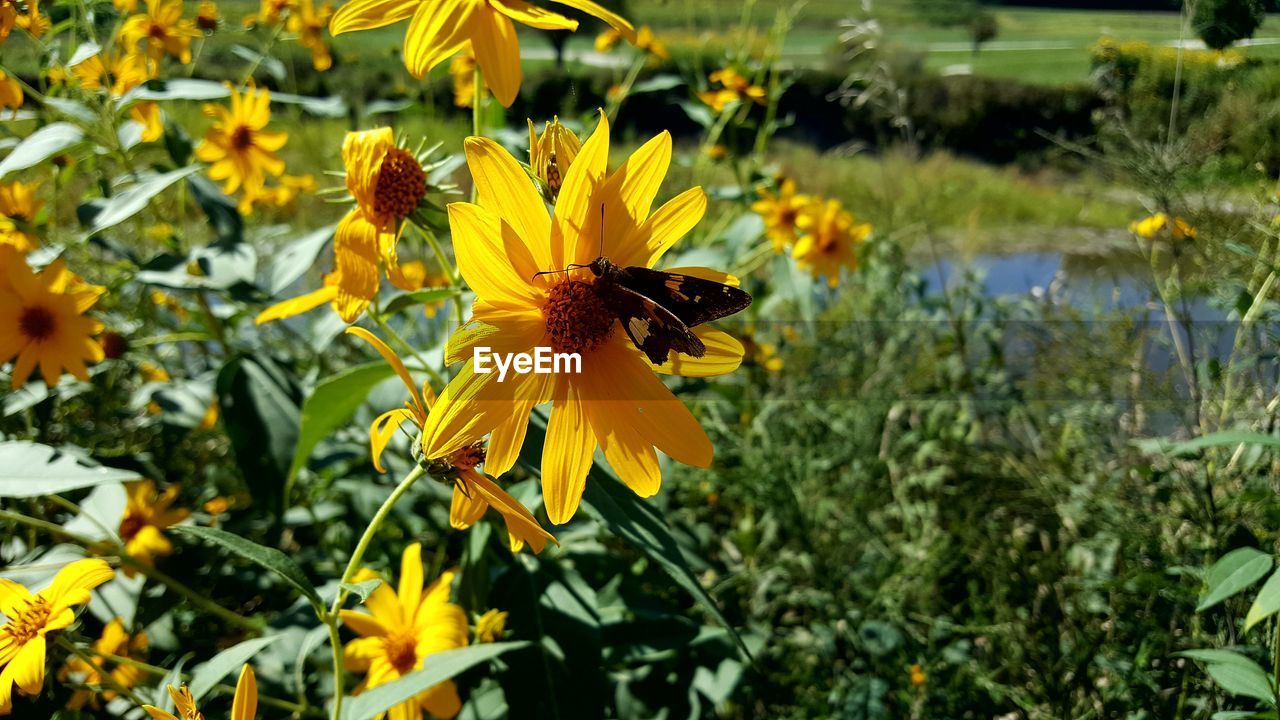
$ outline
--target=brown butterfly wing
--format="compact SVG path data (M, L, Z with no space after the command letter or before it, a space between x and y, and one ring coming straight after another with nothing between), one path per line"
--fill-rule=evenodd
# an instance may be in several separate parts
M692 327L740 312L751 304L752 298L749 293L733 286L684 274L664 272L636 266L620 268L616 275L616 283L657 303L669 311L687 327Z
M634 345L639 349L655 364L665 363L671 350L695 357L702 357L707 352L704 343L677 316L654 300L609 279L599 278L596 282L596 291L616 316Z

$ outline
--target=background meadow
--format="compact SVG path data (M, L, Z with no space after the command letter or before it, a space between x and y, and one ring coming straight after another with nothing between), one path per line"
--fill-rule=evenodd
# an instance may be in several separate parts
M259 718L339 718L409 720L432 714L470 718L1103 718L1215 720L1280 717L1277 287L1280 257L1280 14L1214 51L1198 38L1237 9L1280 11L1243 0L997 3L956 0L603 2L651 35L632 44L586 13L574 34L518 27L523 84L510 107L472 91L473 66L455 59L416 80L405 68L404 23L332 36L322 3L177 2L191 28L189 61L164 54L122 92L86 86L83 62L110 53L127 18L148 8L121 0L0 1L47 24L18 24L0 46L0 278L64 266L101 292L88 312L103 356L80 377L19 379L15 361L0 366L0 576L35 592L74 559L103 558L114 570L70 626L51 634L41 684L13 695L13 718L147 718L146 704L181 713L164 688L187 683L206 717L230 717L242 665L254 668ZM716 325L743 344L741 366L716 377L662 376L710 437L715 461L702 469L660 455L662 490L640 499L599 455L572 521L551 524L540 485L547 407L534 410L518 462L499 481L559 543L513 553L496 511L460 530L451 523L457 472L407 482L422 454L412 425L391 436L376 471L369 425L407 397L391 366L327 306L258 324L264 310L321 288L338 264L334 229L352 206L343 174L345 134L385 127L422 161L427 191L396 246L402 279L383 278L371 307L351 324L371 330L438 394L458 371L445 346L478 297L457 270L460 243L444 207L474 197L463 141L481 134L529 162L529 129L556 119L583 140L609 118L611 169L664 130L674 151L654 207L697 185L707 193L706 215L663 259L665 267L706 266L736 275L755 303ZM378 693L341 654L358 636L340 611L365 612L420 564L427 585L443 575L455 635ZM199 152L229 94L269 89L268 131L286 133L282 166L257 193L225 187ZM822 232L838 252L834 270L804 251ZM446 713L422 698L452 682L461 706ZM26 329L0 307L0 353ZM5 583L0 602L12 638L19 612ZM791 191L801 220L776 214Z

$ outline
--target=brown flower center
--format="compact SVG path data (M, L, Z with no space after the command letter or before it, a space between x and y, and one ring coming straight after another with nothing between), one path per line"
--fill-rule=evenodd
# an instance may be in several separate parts
M611 335L614 327L615 316L608 308L589 282L569 280L557 284L550 289L548 300L542 307L547 332L550 336L552 349L557 352L572 353L584 353L594 349Z
M239 125L234 130L231 135L230 141L233 149L243 152L253 146L254 142L254 129L244 125Z
M143 519L133 514L129 514L122 519L119 529L119 535L122 540L128 541L134 538L137 534L146 524Z
M796 209L791 207L786 207L779 212L779 222L784 226L793 228L797 220L798 213Z
M33 341L39 342L47 339L53 335L56 329L56 319L53 313L47 308L38 305L24 308L19 318L19 329L21 334Z
M45 626L48 620L50 611L50 604L46 599L38 597L24 601L25 607L20 606L4 627L0 631L0 637L7 635L13 638L17 645L22 645L36 637Z
M411 633L394 633L383 637L383 646L390 664L400 673L405 674L416 669L417 661L416 639Z
M153 39L158 40L165 40L168 36L167 28L163 24L155 23L150 23L148 30L148 36Z
M374 211L379 214L388 214L398 218L404 218L414 210L426 192L426 176L421 166L412 154L400 148L392 148L386 154L382 162L374 191Z
M451 466L457 469L464 470L472 469L484 462L486 455L485 444L481 441L473 444L455 452L449 459Z

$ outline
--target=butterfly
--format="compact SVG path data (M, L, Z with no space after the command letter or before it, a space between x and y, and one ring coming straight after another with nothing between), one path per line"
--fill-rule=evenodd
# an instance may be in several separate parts
M618 266L603 255L604 206L601 210L601 254L589 264L570 264L562 271L546 271L537 275L565 272L580 268L589 269L594 276L592 289L612 314L616 316L633 344L655 365L666 363L671 350L697 358L706 355L706 345L691 331L692 327L740 312L751 304L753 296L737 287L685 274L661 271L639 266Z

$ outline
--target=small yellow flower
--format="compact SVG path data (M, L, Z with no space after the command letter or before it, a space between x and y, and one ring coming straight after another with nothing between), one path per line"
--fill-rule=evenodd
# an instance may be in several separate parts
M638 29L635 43L636 47L648 53L655 58L659 60L666 60L670 59L670 54L665 44L657 38L650 27L646 25Z
M145 101L134 104L129 112L132 120L142 126L141 138L142 142L154 142L160 139L163 135L164 128L162 116L158 103L151 101Z
M752 204L751 209L763 218L766 229L766 234L772 242L775 252L781 252L797 239L797 223L801 214L814 200L808 196L796 193L795 181L785 178L780 184L776 194L762 187L759 191L761 199Z
M623 36L621 32L615 28L609 27L598 35L594 41L594 48L596 52L605 53L612 51L622 40Z
M555 538L544 530L533 515L522 504L476 468L486 460L483 443L475 443L459 449L443 457L443 472L453 477L454 483L449 522L457 530L467 529L480 519L490 507L499 512L508 527L510 548L517 553L527 543L539 554L548 540L556 542ZM383 356L404 382L410 393L410 400L405 407L389 411L376 418L370 428L370 442L374 465L379 472L386 472L379 459L404 422L411 422L421 430L437 397L429 384L424 384L420 393L402 362L381 340L363 328L351 327L347 331L368 343ZM505 467L485 468L497 476L510 468L509 464ZM429 462L440 456L423 455Z
M7 622L0 630L0 702L0 716L12 713L13 687L27 695L38 695L44 689L47 634L69 627L75 620L74 606L88 604L92 589L112 579L115 572L101 559L84 559L67 564L58 572L50 586L34 594L18 583L0 577L0 610Z
M0 220L7 220L8 223L0 224L0 245L12 246L22 253L27 253L39 246L39 239L34 233L34 225L38 213L44 204L35 197L38 183L24 183L15 181L11 183L0 183Z
M927 677L921 666L918 664L913 664L910 669L910 680L912 685L917 687L922 686L927 682Z
M171 377L167 371L163 368L148 362L142 362L139 366L139 373L146 382L162 383L171 381Z
M492 643L501 640L505 633L505 625L509 614L505 611L499 611L495 609L490 609L477 620L475 628L476 639L477 643Z
M452 79L455 106L462 108L472 108L476 99L475 74L476 60L469 44L451 59L449 67L449 73Z
M299 44L311 52L314 70L322 72L328 70L332 65L332 58L329 48L324 39L324 32L333 13L333 3L327 0L318 10L312 0L299 0L297 7L289 15L287 25L289 31L297 34Z
M446 273L430 273L422 261L414 260L400 263L396 266L389 269L388 278L394 286L406 292L413 292L428 288L442 288L450 286L450 279ZM434 317L444 302L440 300L423 304L423 310L426 317Z
M717 143L706 148L706 155L713 160L721 160L728 156L728 150L725 145Z
M33 38L40 38L50 27L50 20L39 13L39 0L27 0L27 6L28 10L27 14L17 16L15 20L17 26L22 28L28 32Z
M112 0L114 6L119 12L129 14L136 13L138 6L138 0Z
M723 68L710 74L709 79L712 84L719 84L721 88L699 92L697 97L718 113L724 111L728 106L751 101L763 105L767 94L763 87L751 84L749 80L732 68Z
M230 91L230 108L209 104L204 106L204 114L215 119L215 123L206 133L194 155L203 162L210 163L209 176L214 180L224 181L224 190L229 194L243 187L250 191L262 190L267 175L281 176L286 168L276 153L288 142L288 133L264 130L270 121L270 93L266 88L259 90L252 85L242 94L227 84Z
M858 265L858 248L871 232L871 226L867 224L855 224L853 216L842 207L838 200L828 200L824 202L816 202L807 207L797 220L797 227L802 235L793 246L792 255L799 267L809 269L815 278L825 276L830 286L835 287L838 283L841 268L856 269Z
M18 10L15 0L0 0L0 42L3 42L7 39L16 23L18 15Z
M104 58L102 53L96 54L75 65L71 69L78 79L82 88L86 90L96 90L107 88L111 97L119 97L146 81L150 76L144 56L136 52L126 53L117 50Z
M104 359L103 349L94 336L102 331L102 324L84 315L105 292L105 288L85 283L66 269L60 258L36 273L19 259L0 253L0 363L15 360L11 370L13 390L22 387L38 363L46 386L55 387L65 370L84 382L90 380L85 362L96 363Z
M255 673L247 663L243 667L237 683L232 705L230 720L254 720L258 702L258 693ZM153 720L204 720L204 716L197 708L194 699L186 685L182 685L178 690L169 685L168 691L180 716L177 716L150 705L144 705L143 708Z
M754 360L768 371L776 373L782 370L784 366L784 362L782 358L778 356L776 344L762 342L757 344Z
M545 123L542 135L537 135L533 121L528 119L530 155L530 165L543 190L543 194L548 202L554 203L559 194L566 173L581 149L581 141L571 130L560 124L556 115L551 122Z
M0 69L0 109L12 109L15 116L24 103L24 92L20 83L14 78L12 78Z
M174 57L182 64L190 63L192 56L190 48L191 40L201 35L192 20L183 18L183 0L146 0L146 12L127 19L120 29L120 37L129 50L142 49L151 62L158 63L167 55Z
M202 506L203 511L211 515L218 515L225 514L231 508L231 502L227 497L219 496L206 501Z
M218 403L214 400L207 408L198 427L199 430L209 430L215 427L220 416L220 411Z
M118 530L119 537L125 542L125 552L148 565L153 564L156 557L170 555L173 550L172 544L162 531L189 518L190 512L184 509L170 509L180 490L178 485L171 485L162 493L158 493L154 482L149 480L126 483L127 505ZM136 574L136 570L127 566L124 573L131 578Z
M1182 217L1174 217L1171 223L1168 215L1162 212L1158 212L1142 220L1131 223L1129 228L1132 233L1144 239L1155 239L1167 232L1170 239L1178 241L1188 238L1195 239L1199 232Z
M118 696L116 688L133 689L146 675L140 667L123 662L107 660L107 656L129 659L140 659L148 647L147 633L140 631L131 636L126 630L122 619L117 617L106 625L99 639L94 642L90 654L91 660L73 656L59 673L59 680L65 682L70 679L83 686L95 686L112 685L97 692L87 688L77 689L67 704L68 709L78 710L87 706L97 709L100 705L99 699L109 701ZM115 662L115 668L108 670L108 662Z
M219 24L221 19L220 12L216 4L210 0L202 0L197 10L195 24L201 30L207 33L215 31Z
M426 659L437 652L468 646L468 623L463 609L449 601L456 570L448 570L424 589L424 569L421 557L421 546L415 543L407 547L402 556L399 584L397 590L386 584L380 584L364 603L369 613L347 610L340 611L342 622L360 637L348 643L344 651L346 670L365 674L365 678L355 690L355 694L389 683L422 668ZM399 719L420 718L423 710L438 718L453 718L462 708L454 681L447 680L390 710L390 717ZM378 576L366 568L355 578L361 582Z
M287 19L287 15L297 7L297 0L260 0L259 13L251 14L242 19L242 24L246 27L251 27L256 25L275 26Z
M518 37L512 20L536 29L576 31L579 22L522 0L407 0L391 3L384 0L350 0L333 15L329 28L333 35L382 27L411 18L406 34L403 55L406 67L415 78L422 78L436 66L456 53L469 41L474 48L485 82L503 106L511 107L523 79ZM628 21L591 0L554 0L559 3L602 20L632 40L635 36L634 30Z

